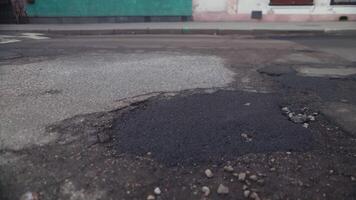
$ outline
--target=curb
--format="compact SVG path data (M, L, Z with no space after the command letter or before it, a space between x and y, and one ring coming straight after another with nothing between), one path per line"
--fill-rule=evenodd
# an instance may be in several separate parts
M171 35L169 34L184 35L230 35L245 34L254 35L277 34L285 34L322 35L356 35L356 30L288 30L252 29L248 30L226 29L190 29L182 28L180 29L113 29L89 30L59 30L49 29L45 30L35 29L27 29L19 30L21 29L13 30L0 30L0 32L31 32L51 34L60 35L126 35L149 34L164 34Z

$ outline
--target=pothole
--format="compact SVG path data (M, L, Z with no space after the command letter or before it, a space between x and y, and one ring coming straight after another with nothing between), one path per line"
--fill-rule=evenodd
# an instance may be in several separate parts
M166 165L192 165L210 161L216 163L223 162L241 155L251 153L261 153L281 151L306 151L312 148L313 139L310 130L290 122L281 114L279 97L275 94L252 93L237 91L220 91L210 94L177 95L168 99L163 98L141 104L133 110L119 117L114 123L114 148L119 152L141 156L149 154L155 159Z

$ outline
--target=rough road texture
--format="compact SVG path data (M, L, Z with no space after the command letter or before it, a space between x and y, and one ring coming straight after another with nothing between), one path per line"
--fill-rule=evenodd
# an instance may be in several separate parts
M47 135L42 128L49 124L79 114L114 109L116 100L147 93L165 91L176 91L193 88L201 88L222 87L233 81L233 72L223 67L223 60L215 56L192 55L170 52L142 53L132 53L128 54L118 53L107 53L93 52L71 56L59 57L55 59L25 64L2 65L0 82L2 112L0 121L2 125L0 148L17 149L34 144L44 144L55 139L57 135Z
M41 199L76 199L80 200L103 199L145 199L151 194L157 199L246 199L306 199L356 199L356 139L351 130L355 129L355 79L351 73L356 65L350 57L356 53L355 38L339 37L326 38L313 36L281 35L259 38L249 35L231 36L102 36L74 37L52 36L46 40L22 39L15 43L1 44L0 50L8 52L1 59L1 91L0 199L18 200L22 195L37 197ZM293 123L288 115L301 114L314 115L314 120L299 124ZM211 190L207 198L200 189L204 186ZM205 172L209 168L213 174L209 179ZM153 192L159 186L160 195ZM339 73L339 69L347 69L345 73ZM317 69L310 72L301 69ZM291 113L284 112L286 106ZM223 190L217 191L223 183Z

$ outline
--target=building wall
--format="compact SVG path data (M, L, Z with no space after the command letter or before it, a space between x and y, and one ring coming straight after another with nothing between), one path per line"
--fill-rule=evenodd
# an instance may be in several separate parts
M314 5L308 6L273 6L269 5L270 0L197 0L193 0L193 21L247 21L251 20L251 12L255 10L262 11L263 15L261 21L332 21L339 20L339 16L348 16L348 20L356 20L356 5L330 5L330 0L314 0Z
M35 4L26 4L25 8L27 16L34 18L47 18L51 19L54 17L104 17L130 16L134 17L141 16L193 16L193 21L251 21L251 11L262 11L263 15L261 21L328 21L339 20L339 16L348 16L348 20L356 20L356 5L330 5L330 0L314 0L314 5L310 6L269 6L270 0L104 0L35 0ZM23 0L11 0L14 1L25 1ZM89 19L83 18L84 21Z

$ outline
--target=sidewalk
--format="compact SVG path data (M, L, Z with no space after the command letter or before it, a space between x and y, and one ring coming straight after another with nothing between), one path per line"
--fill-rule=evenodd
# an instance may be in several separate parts
M104 24L38 24L6 25L0 25L0 32L35 32L59 34L77 34L81 35L100 34L229 34L255 32L289 32L304 33L308 32L319 33L340 33L338 32L356 33L356 22L274 22L272 23L260 22L184 22L161 22L157 23L126 23Z

